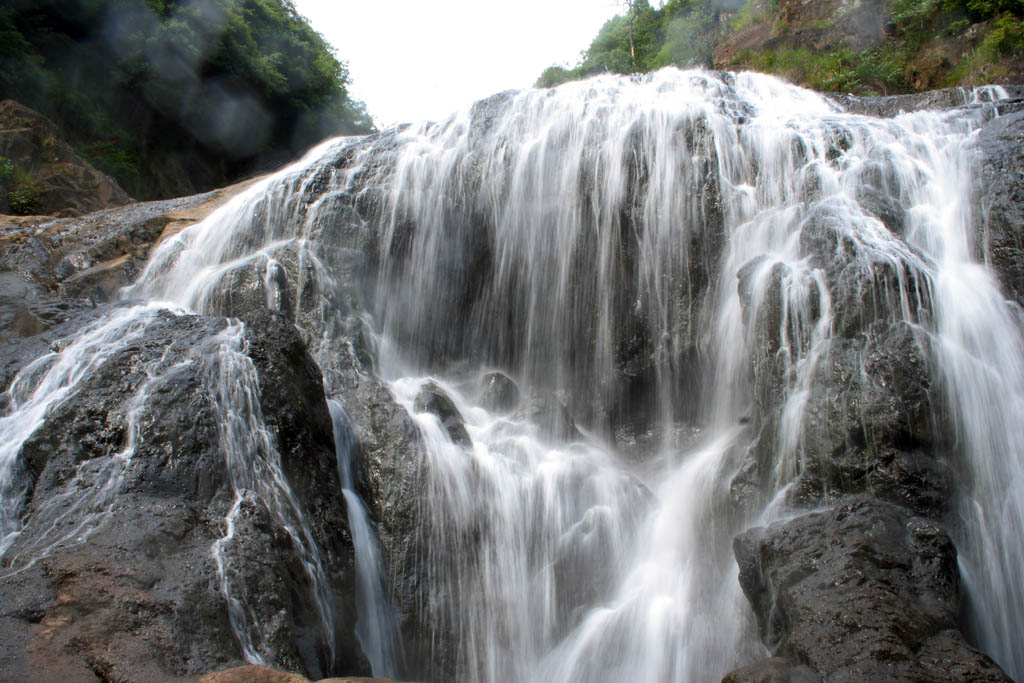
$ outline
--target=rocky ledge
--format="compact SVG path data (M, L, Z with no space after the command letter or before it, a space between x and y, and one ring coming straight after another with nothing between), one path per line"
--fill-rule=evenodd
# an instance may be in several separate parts
M733 542L741 586L753 609L769 658L731 672L723 680L729 683L885 681L1010 681L993 660L970 645L962 628L964 597L951 530L957 529L955 439L941 389L927 378L936 376L928 340L900 321L893 322L881 308L853 297L836 301L835 338L807 402L806 453L803 470L787 491L788 519L745 531ZM1005 294L1007 306L1021 313L1024 302L1024 104L1022 88L1008 88L1011 99L989 106L991 118L979 131L974 147L978 163L973 214L976 258L990 265ZM752 371L762 389L753 421L762 436L732 484L733 500L742 505L763 490L775 443L770 440L781 414L777 400L781 381L770 330L779 318L776 288L768 288L768 302L757 313ZM839 97L850 111L885 117L928 108L978 107L966 90L952 89L912 95L875 98ZM837 292L863 290L838 286L839 278L887 278L882 268L858 276L853 265L835 262L839 251L825 220L818 225L813 215L804 230L803 246ZM877 206L879 219L892 231L899 232L898 207L859 196L862 206ZM745 273L741 271L740 293L743 298Z
M102 209L124 205L132 201L114 179L98 170L77 154L64 140L57 126L41 114L10 99L0 101L0 214L45 214L58 213L68 216L80 215Z
M196 675L245 661L236 630L227 594L246 599L249 620L257 625L259 651L280 665L318 677L337 671L365 672L368 668L352 631L355 620L353 553L339 487L331 420L323 395L320 374L291 324L269 312L249 321L240 347L254 367L261 390L260 407L283 474L300 505L290 519L303 518L309 530L308 542L322 558L333 633L324 632L316 617L324 607L296 547L296 536L275 511L271 493L246 488L223 453L225 406L215 384L217 349L226 344L227 320L157 310L135 318L136 329L123 332L128 341L94 364L70 398L54 406L21 449L14 485L25 492L18 513L24 524L6 551L0 573L0 665L4 680L159 680ZM104 322L130 306L84 310L32 340L62 354ZM15 391L6 393L12 412L24 398ZM220 556L210 552L220 542Z
M246 592L260 630L258 646L270 662L314 679L337 673L366 674L368 666L354 636L353 559L325 390L343 397L360 458L356 483L378 528L410 662L427 656L431 640L419 621L420 589L422 448L416 426L376 376L357 325L325 366L317 367L292 323L262 309L263 292L240 298L229 312L246 323L238 351L253 366L261 389L259 406L313 546L322 554L333 632L329 636L313 616L324 613L309 573L296 559L295 538L245 486L239 486L219 449L219 404L207 359L234 323L226 318L154 310L141 333L97 364L72 397L53 409L23 448L14 484L26 492L14 515L24 523L0 569L0 680L182 680L219 671L201 679L213 683L237 680L305 681L297 675L253 669L225 670L246 662L223 582ZM727 681L1007 680L991 660L971 647L958 628L962 598L954 546L948 534L950 473L941 456L950 443L931 423L942 410L927 379L927 355L907 327L874 318L865 302L843 302L842 331L825 371L834 381L808 398L820 428L807 435L816 457L790 495L797 516L740 534L733 547L769 659L727 674ZM100 321L133 303L111 303L119 288L133 280L156 242L203 215L240 188L216 193L109 209L78 218L35 217L5 220L0 227L0 387L0 411L9 415L20 399L11 381L35 359L57 356ZM1005 101L977 138L979 160L977 254L993 265L1014 307L1023 303L1024 104ZM766 388L750 426L768 431L780 408L771 398L774 349L764 344L751 364ZM763 491L769 442L757 443L732 490L739 507ZM831 277L838 277L826 221L808 226L806 250ZM918 99L848 101L849 106L882 115L945 98L928 93ZM435 392L422 398L422 409L438 412L463 443L464 427L444 396ZM337 248L364 257L372 239L351 226L338 226ZM226 520L237 503L235 536L221 544L226 572L210 550L230 533ZM510 412L520 401L513 386L492 399Z
M792 680L809 681L1010 681L992 660L968 645L957 627L962 598L955 548L945 529L934 521L914 516L904 508L864 495L848 496L827 511L814 512L764 528L751 529L737 538L734 544L743 589L754 608L761 636L775 657L730 674L723 680L733 683Z

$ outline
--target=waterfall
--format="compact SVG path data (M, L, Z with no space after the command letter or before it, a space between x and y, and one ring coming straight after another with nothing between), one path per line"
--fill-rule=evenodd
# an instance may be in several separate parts
M853 367L849 381L865 383L871 351L898 333L922 353L945 398L928 396L935 436L907 432L965 478L959 501L947 519L957 540L976 642L1013 676L1024 676L1016 635L1024 632L1024 540L1024 440L1018 416L1024 408L1024 352L1019 318L988 271L971 256L971 135L991 112L983 107L880 118L848 113L834 101L767 76L667 70L639 78L603 77L544 90L502 93L438 122L399 127L372 137L331 140L158 247L126 298L163 302L197 313L243 317L251 306L275 309L295 323L324 374L357 564L359 639L376 675L400 675L406 669L468 681L706 681L766 655L737 579L731 539L749 527L799 513L798 495L824 507L842 491L840 478L829 478L828 457L843 444L869 453L885 435L833 433L822 394L839 359ZM257 497L284 526L309 575L325 634L333 630L320 557L262 430L252 366L244 362L240 323L231 323L210 360L209 383L225 413L222 440L237 498L214 550L233 627L249 661L261 661L258 630L222 556L243 499ZM418 429L422 459L416 505L419 582L399 585L372 500L365 500L349 390L381 380ZM14 455L40 415L90 367L70 345L23 370L16 383L18 419L2 417L0 532L17 534ZM485 386L497 376L518 389L519 403L496 402ZM401 641L418 627L425 646ZM980 102L1000 96L988 89L969 94ZM144 322L146 308L118 313ZM415 608L399 616L400 596Z
M385 576L375 533L365 507L356 490L354 468L356 453L355 439L341 403L332 399L329 404L333 422L340 480L347 506L356 556L359 621L355 630L361 645L371 663L373 676L392 677L398 675L398 659L395 651L399 638L393 613L383 580Z
M83 329L76 338L31 362L17 374L7 392L11 399L10 411L0 421L0 558L9 550L22 531L19 519L24 500L25 486L23 466L18 457L22 445L42 423L48 411L59 404L75 391L78 385L109 357L136 341L156 319L163 306L143 305L123 309ZM133 396L128 414L128 436L126 445L119 453L79 465L75 474L77 494L50 498L36 515L46 521L47 530L31 539L15 556L4 557L9 566L20 569L63 547L81 542L96 525L102 522L114 500L127 463L132 457L139 434L138 411L169 369L162 361L155 367L146 369L150 379L140 386ZM71 528L66 527L83 510L86 514Z
M968 482L961 500L961 516L965 524L960 563L968 587L972 625L992 656L1015 678L1024 677L1024 655L1012 634L1024 633L1024 576L1019 569L1024 561L1024 540L1018 532L1024 522L1024 427L1017 416L1024 407L1024 346L1019 309L1007 302L989 270L971 258L971 241L963 229L972 209L962 189L970 178L970 170L963 156L934 160L946 169L931 201L915 217L914 238L936 258L936 316L938 364L952 410L957 443L964 455Z
M220 447L224 454L234 500L225 521L226 533L212 545L222 591L228 602L230 622L240 641L245 657L251 662L264 663L259 646L260 624L251 609L246 584L236 585L231 567L232 561L243 561L247 558L232 558L229 552L235 533L236 521L245 504L263 506L287 534L294 551L309 579L325 640L331 650L328 661L334 660L334 623L324 562L297 500L284 475L274 441L263 420L259 404L258 381L253 363L244 352L243 325L233 323L216 338L215 348L208 354L209 385L217 400Z

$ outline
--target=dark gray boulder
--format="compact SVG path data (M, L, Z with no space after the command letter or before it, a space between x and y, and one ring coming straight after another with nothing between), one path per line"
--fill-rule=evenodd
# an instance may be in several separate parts
M802 479L818 481L821 493L832 497L846 493L865 491L931 518L941 519L949 510L953 478L941 454L951 438L941 417L941 387L934 386L925 338L907 323L870 326L860 340L836 340L818 372L819 379L808 398L803 436L807 457ZM810 508L822 499L804 500L803 505Z
M840 265L841 245L831 240L824 249L811 240L807 249L830 256L823 266L831 290L844 293L832 305L840 334L832 338L814 370L800 428L801 469L797 483L789 492L790 504L811 508L847 493L867 491L924 515L940 518L948 511L952 480L946 463L939 455L952 440L947 420L943 419L942 388L934 385L929 338L914 325L899 319L890 306L896 292L886 292L888 279L873 272L869 264ZM756 493L773 489L770 477L777 457L787 384L792 381L788 352L793 348L809 348L812 329L821 314L813 297L798 326L792 322L782 331L784 281L792 275L783 263L767 264L759 258L740 269L738 287L752 338L750 365L751 385L756 387L752 423L757 438L733 484L733 498L749 510L768 502ZM766 278L756 310L752 310L754 278ZM824 234L837 238L839 232L829 228ZM783 350L783 333L789 347Z
M192 676L243 662L212 548L226 533L225 519L236 499L231 475L220 445L223 413L210 381L211 361L229 323L223 319L160 312L143 333L94 368L22 446L20 457L26 492L21 516L25 527L3 558L1 572L0 657L9 680L96 676L104 680L168 680L180 676ZM364 673L368 668L354 635L355 611L352 547L338 481L331 425L318 373L293 327L278 316L267 314L251 321L244 340L262 391L259 406L270 438L280 456L280 468L293 493L326 572L326 589L335 630L333 643L324 637L308 571L301 561L294 537L271 512L273 505L257 491L241 490L233 535L222 547L233 596L247 596L256 648L269 662L316 677L337 673ZM82 333L79 320L52 328L53 335Z
M414 403L414 408L418 413L428 412L438 417L453 443L468 448L472 448L472 441L465 427L464 418L450 397L434 382L427 382L416 396Z
M783 427L783 401L793 385L793 349L809 349L812 328L823 315L815 296L822 285L810 280L800 284L812 293L805 305L782 299L797 276L784 264L755 259L740 269L738 287L751 342L750 379L756 389L750 425L756 437L731 483L732 504L749 515L769 502L766 493L787 484L784 503L798 517L739 535L734 544L741 584L757 615L763 639L774 657L727 674L727 681L1008 680L996 664L967 644L959 629L961 602L956 550L945 529L956 503L956 445L929 333L933 305L925 260L910 244L901 244L901 258L894 260L849 236L852 221L865 220L841 206L820 202L810 189L800 240L801 251L824 278L831 305L831 338L817 362L802 402L796 462L791 477L778 481L777 460ZM1024 286L1019 228L1024 221L1022 121L1015 117L1020 103L1005 102L987 109L977 142L980 162L977 251L994 267L1008 296L1019 303ZM898 202L900 187L881 167L867 165L855 197L865 217L878 219L897 240L903 241L906 217ZM917 109L964 105L968 92L950 91L848 104L869 114L885 116Z
M772 657L756 663L731 671L722 679L722 683L820 683L821 679L813 670L804 665L794 665L784 658Z
M762 639L773 655L796 665L807 665L825 681L1009 681L989 658L970 647L958 630L958 615L962 599L954 546L945 531L933 522L907 514L901 507L866 496L844 497L834 508L744 532L733 542L740 571L740 584L754 608ZM733 680L797 680L749 677L736 675Z
M491 410L506 412L512 411L518 406L520 399L519 388L513 380L501 372L488 372L480 379L483 390L480 401L483 406Z
M426 562L428 530L424 522L423 491L429 480L428 463L422 437L415 423L403 407L399 405L384 382L374 375L358 346L354 344L339 349L323 362L325 386L330 397L342 405L354 439L355 451L352 467L355 486L376 526L383 559L388 573L388 590L394 606L403 647L398 663L400 676L413 680L431 680L430 671L444 672L455 665L444 656L445 642L431 637L431 611L425 597L430 585Z

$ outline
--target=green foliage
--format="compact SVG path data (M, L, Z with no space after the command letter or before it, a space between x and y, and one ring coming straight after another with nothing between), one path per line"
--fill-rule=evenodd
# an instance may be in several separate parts
M892 17L895 24L905 33L923 33L939 11L942 0L894 0L892 4Z
M670 65L684 66L701 65L710 66L714 32L713 27L718 18L712 0L671 0L658 9L652 8L647 0L630 0L625 14L617 15L606 22L576 65L571 69L555 66L546 69L536 83L536 87L549 87L568 81L606 72L624 74L648 71Z
M742 60L756 70L779 74L795 82L799 82L818 90L829 92L848 92L871 95L877 95L905 91L908 87L904 77L905 59L900 53L889 49L878 48L862 51L854 51L845 47L838 47L823 53L814 52L806 48L781 47L777 49L739 55Z
M740 31L754 24L769 20L777 7L777 0L747 0L729 19L728 26L730 31Z
M963 56L958 65L947 73L944 79L947 85L957 85L970 75L974 82L992 81L1006 71L1001 64L1003 59L1024 54L1024 3L1020 0L893 0L892 16L899 38L909 52L916 50L929 41L938 37L959 35L974 25L978 25L980 33L983 37L979 46Z
M77 149L77 153L103 172L115 178L127 180L129 184L135 184L144 176L137 150L129 149L125 147L115 138L106 140L96 140Z
M779 0L670 0L658 9L652 9L646 0L631 0L628 11L608 21L574 68L551 67L543 73L536 86L547 87L600 72L630 73L668 66L712 65L712 54L717 44L740 31L760 28L761 50L732 53L726 68L747 68L781 75L797 83L825 91L851 92L864 95L907 92L921 86L958 85L968 78L975 82L991 82L1005 77L1024 54L1024 0L891 0L886 24L887 40L868 49L854 49L844 42L843 26L849 15L857 12L857 3L841 3L832 15L811 10L780 11ZM975 47L963 56L942 55L950 36L961 36L971 28ZM798 36L815 35L834 36L834 44L822 40L829 47L813 49ZM629 17L633 17L635 59L629 54ZM765 40L769 25L771 40Z
M1003 80L1006 74L1006 68L1002 61L1006 57L1013 58L1024 54L1024 20L1009 13L1004 13L989 22L988 30L978 47L967 53L957 67L948 74L946 85L960 84L969 73L972 81L979 83L996 82Z
M544 88L548 88L553 87L574 79L575 77L572 71L561 66L551 66L544 70L535 84L535 87Z
M704 9L698 9L687 14L683 14L672 19L666 28L665 39L655 58L655 67L658 68L669 65L686 66L710 64L713 45L713 33L708 29L711 18Z
M942 33L951 34L962 31L972 24L993 19L1013 31L1011 24L1014 18L1024 18L1024 3L1020 0L893 0L892 9L892 17L902 36L917 44L934 35Z
M16 167L12 161L4 157L0 157L0 186L5 188L8 206L14 215L30 215L36 213L39 207L39 198L40 192L38 187L29 174Z
M172 156L197 169L192 178L200 185L218 184L253 171L269 161L282 161L329 134L371 132L374 126L363 104L348 97L348 71L326 42L297 12L288 0L7 0L0 9L0 92L43 112L57 122L75 147L141 199L152 196L150 169Z
M4 156L0 156L0 183L6 184L13 178L14 172L14 167L13 162Z
M1009 12L1004 12L994 19L992 28L982 43L982 49L987 51L989 58L996 59L1002 55L1019 54L1024 52L1024 19Z
M23 185L13 190L8 193L8 203L13 214L16 215L31 215L37 212L39 205L39 196L38 191L34 185Z

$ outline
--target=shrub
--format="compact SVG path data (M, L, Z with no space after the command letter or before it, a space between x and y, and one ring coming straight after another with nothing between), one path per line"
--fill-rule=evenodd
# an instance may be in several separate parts
M36 213L39 207L39 192L34 184L24 185L8 193L8 203L13 214L18 215L30 215Z
M118 179L130 186L134 185L141 177L141 164L138 154L122 145L116 139L95 141L77 150L80 155L102 171L113 177Z
M994 20L992 29L983 41L983 47L989 54L990 58L997 59L1002 55L1008 55L1024 51L1024 20L1008 12L1004 12Z
M855 51L842 46L823 53L817 53L805 48L781 47L773 50L756 53L747 52L736 55L745 63L757 70L783 75L793 81L821 91L834 92L849 92L862 95L886 94L891 91L901 91L907 88L904 75L906 60L903 54L895 50L879 48L862 51Z
M0 183L6 184L13 178L14 172L14 166L12 161L5 157L0 156Z

